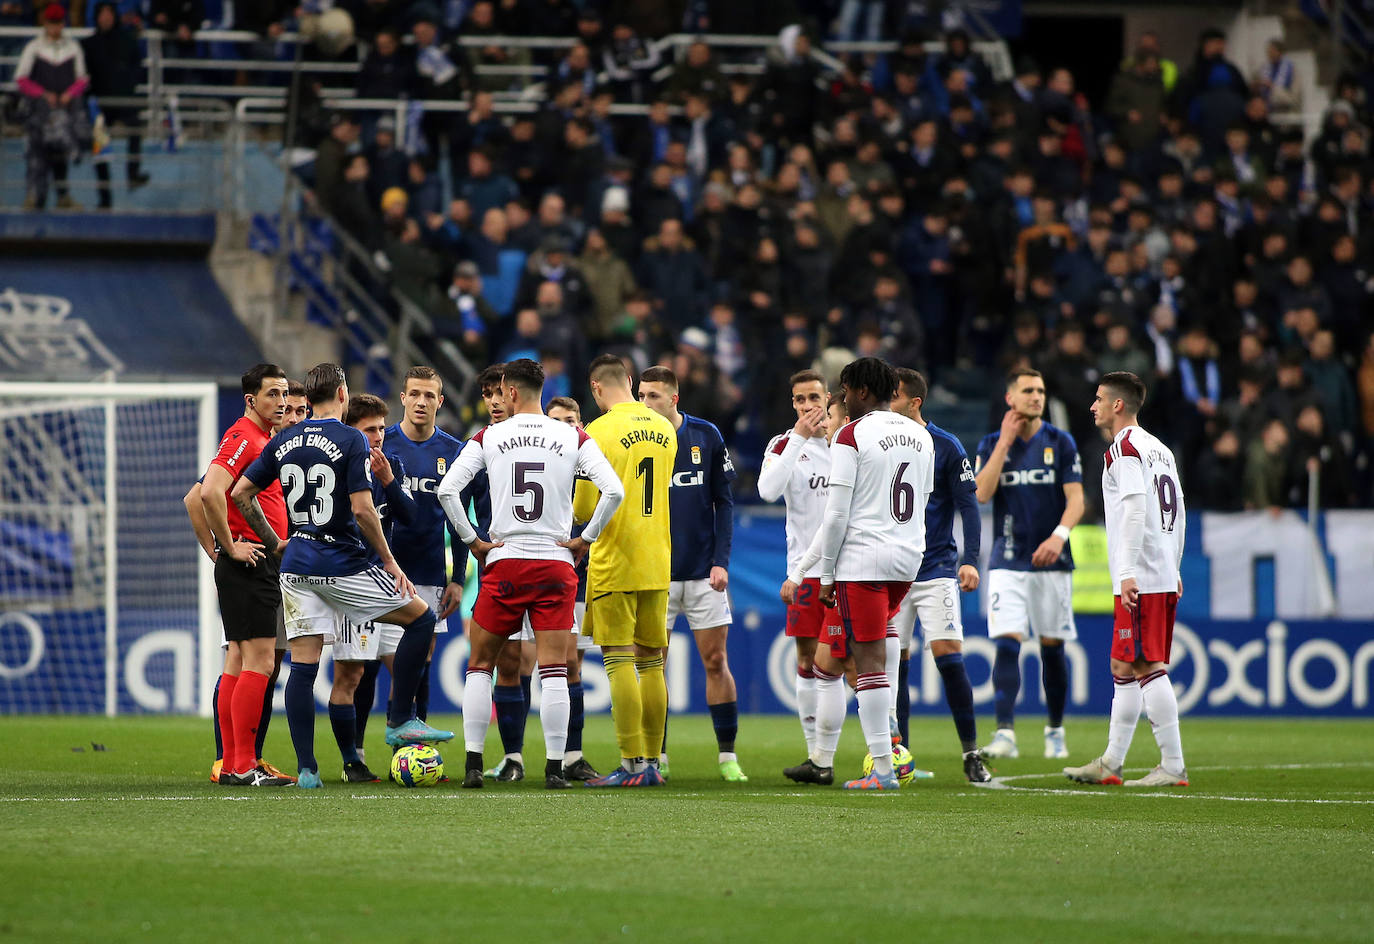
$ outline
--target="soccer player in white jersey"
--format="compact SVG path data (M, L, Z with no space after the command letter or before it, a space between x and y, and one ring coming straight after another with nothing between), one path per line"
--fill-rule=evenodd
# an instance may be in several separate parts
M1110 666L1115 681L1107 751L1085 766L1063 768L1066 776L1079 782L1122 785L1122 769L1142 708L1150 722L1161 753L1161 763L1142 778L1124 782L1127 787L1189 786L1180 739L1178 704L1166 668L1170 654L1177 602L1182 589L1179 567L1185 542L1186 514L1177 465L1171 451L1136 421L1147 391L1139 378L1130 372L1110 372L1101 378L1091 409L1098 427L1113 439L1106 454L1102 484L1110 571L1116 596Z
M895 414L888 407L897 390L897 372L882 359L867 357L851 362L841 373L840 382L851 420L837 434L832 444L826 512L816 536L803 559L790 571L782 592L786 602L792 602L806 572L820 561L822 602L838 604L844 633L855 659L859 717L874 767L868 776L844 784L847 790L897 790L900 786L893 769L889 716L889 684L885 668L887 627L919 570L925 546L925 509L934 486L934 445L928 430L908 417Z
M785 501L787 565L791 571L804 554L818 530L825 506L830 458L826 429L826 390L822 376L814 370L803 370L790 377L791 400L798 419L793 428L769 441L757 481L759 496L767 502ZM797 672L796 687L797 709L809 756L816 746L817 687L814 669L817 646L825 621L825 608L820 600L820 564L807 573L797 590L795 603L788 606L785 633L795 640Z
M622 485L596 443L583 431L545 416L540 408L544 377L542 367L527 358L506 363L502 385L510 415L503 423L482 429L470 440L438 488L439 499L459 535L485 568L473 616L463 706L466 769L463 787L483 787L482 751L492 711L492 671L501 646L517 632L527 612L535 635L538 668L542 689L541 716L546 748L545 782L548 789L568 788L563 766L569 708L565 641L573 624L577 579L573 564L597 538L625 495ZM492 541L483 541L469 522L459 493L482 470L492 484ZM571 539L574 482L577 475L587 476L600 491L600 499L582 535Z

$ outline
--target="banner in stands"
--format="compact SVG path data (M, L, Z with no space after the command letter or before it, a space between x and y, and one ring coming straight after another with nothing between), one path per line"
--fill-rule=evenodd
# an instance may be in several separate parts
M1183 710L1195 714L1368 715L1374 653L1374 512L1328 512L1313 530L1296 514L1190 515L1182 601L1171 670ZM794 646L782 633L784 608L777 595L784 571L783 519L746 508L738 513L730 588L735 618L728 652L743 712L791 712L794 705ZM102 662L89 654L101 651L105 624L100 610L59 613L26 603L25 608L0 609L0 713L98 712ZM164 629L124 640L116 669L120 711L181 712L195 710L195 629L188 624L185 630ZM1111 625L1107 616L1084 613L1078 617L1079 641L1067 646L1071 670L1070 711L1105 715L1112 695L1107 660ZM689 631L680 623L673 635L667 666L672 711L705 712L704 676ZM991 713L991 646L977 594L965 595L966 657L980 713ZM441 636L433 665L432 710L455 711L461 702L468 643L460 633ZM946 711L939 677L928 655L914 661L911 677L913 711L939 714ZM592 655L583 671L588 711L608 709L609 691L599 659ZM1022 689L1022 710L1035 713L1043 707L1038 684L1028 683ZM1023 648L1027 680L1039 677L1035 644ZM317 692L321 706L327 701L330 671L321 672Z

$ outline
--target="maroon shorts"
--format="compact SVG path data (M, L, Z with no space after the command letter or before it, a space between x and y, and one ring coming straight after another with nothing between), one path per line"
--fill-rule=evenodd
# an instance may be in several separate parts
M843 661L850 655L849 646L837 607L826 607L822 605L824 626L821 631L820 642L829 646L833 658L838 661Z
M910 586L910 581L840 581L836 584L838 608L845 638L857 642L874 642L884 640L888 634L888 623L897 612Z
M1111 658L1118 661L1132 663L1143 661L1169 663L1178 597L1176 592L1139 594L1136 612L1129 611L1124 605L1119 595L1115 597Z
M815 639L821 637L827 609L820 601L820 583L818 578L806 578L797 588L793 604L788 606L785 634L790 637L810 638Z
M509 637L521 630L523 617L528 613L533 630L569 632L573 625L575 602L578 580L572 565L561 561L537 560L517 560L508 558L496 562L482 572L480 590L473 612L473 620L480 627L496 635Z

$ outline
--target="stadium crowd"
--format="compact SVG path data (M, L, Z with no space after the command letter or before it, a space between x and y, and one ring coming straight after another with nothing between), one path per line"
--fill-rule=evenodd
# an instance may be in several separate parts
M317 204L387 263L394 286L431 312L476 364L534 355L546 366L546 397L584 392L583 364L604 350L673 367L682 383L682 410L715 421L747 453L791 423L785 378L817 363L829 378L853 355L879 355L932 377L932 403L991 392L999 416L1002 373L1025 363L1041 368L1090 467L1102 460L1088 406L1101 373L1130 369L1149 381L1144 419L1177 451L1196 506L1218 509L1305 506L1314 472L1324 508L1374 504L1374 170L1370 75L1342 74L1315 140L1272 116L1297 104L1292 71L1279 44L1249 78L1228 58L1224 34L1206 30L1191 50L1162 48L1156 35L1142 36L1095 108L1069 69L1018 58L1011 79L998 82L961 29L937 37L916 23L880 22L877 31L900 37L894 53L849 58L843 72L826 71L810 54L814 31L787 23L835 23L848 39L873 32L863 3L682 3L485 0L443 3L367 0L350 4L359 41L358 95L418 102L404 128L379 113L304 108L302 137L319 146L312 179ZM650 38L686 28L717 32L778 31L778 43L761 59L693 43L677 61L653 51ZM492 95L515 81L477 67L533 63L544 68L546 96L534 114L497 115ZM453 45L453 37L527 35L575 37L560 51ZM241 6L238 25L271 35L294 13L291 4L266 1ZM432 100L466 100L466 113L423 112ZM647 115L612 115L618 101L647 105Z

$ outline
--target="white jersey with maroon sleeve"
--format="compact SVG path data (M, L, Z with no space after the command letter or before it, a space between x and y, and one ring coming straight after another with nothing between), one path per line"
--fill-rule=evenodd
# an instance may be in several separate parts
M925 547L925 510L934 487L934 440L924 426L907 417L886 410L871 412L843 427L832 442L829 487L852 485L849 520L835 563L836 581L911 581L919 570Z
M830 449L825 437L803 438L790 431L772 439L766 451L758 479L759 493L765 500L774 501L781 496L787 512L785 521L788 573L792 572L806 552L820 526L825 511L830 463ZM819 563L806 573L806 577L821 577Z
M1114 593L1119 594L1127 550L1124 535L1126 512L1123 501L1129 495L1145 496L1144 537L1134 571L1139 593L1170 593L1178 590L1180 560L1184 543L1186 520L1184 498L1174 454L1162 442L1139 426L1128 426L1116 435L1106 454L1102 483L1110 570Z
M490 489L491 513L490 540L502 544L487 555L488 565L503 559L573 561L570 551L558 543L569 539L573 523L573 493L576 476L586 476L606 494L624 494L617 488L619 481L597 444L582 430L540 414L520 413L478 432L467 443L439 487L441 503L462 489L478 471L486 470ZM464 540L470 540L455 515L450 515ZM594 518L587 531L605 525ZM584 534L590 542L597 536Z

